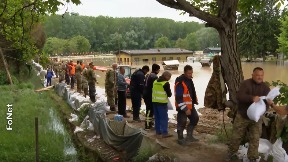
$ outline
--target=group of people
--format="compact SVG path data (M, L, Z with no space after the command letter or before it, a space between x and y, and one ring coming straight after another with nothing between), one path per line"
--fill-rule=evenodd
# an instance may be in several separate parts
M57 79L59 76L59 83L63 82L65 80L66 85L70 85L72 90L74 90L75 86L75 82L77 85L77 92L82 93L83 90L84 94L84 98L85 97L89 94L90 99L92 102L96 102L96 97L95 99L96 93L96 89L95 87L97 82L96 75L93 69L94 67L93 62L89 63L89 66L86 66L83 62L79 60L76 64L71 60L71 61L65 63L64 61L60 62L56 61L48 68L46 77L47 79L47 86L49 81L50 85L51 85L51 79L54 74L53 75L52 68L55 73Z
M126 112L126 92L128 85L130 89L134 121L141 121L140 116L139 117L142 97L146 106L146 114L145 129L150 130L153 126L155 127L156 135L160 135L164 138L173 136L168 133L168 108L169 98L172 94L169 82L172 75L169 71L165 71L158 77L160 70L160 66L156 64L152 64L152 71L149 75L149 66L144 66L133 73L131 77L130 84L126 82L124 66L120 66L119 69L117 64L113 64L111 69L106 71L105 88L107 96L107 101L111 111L116 111L116 104L118 108L118 114L123 115L124 118L129 118ZM270 89L263 81L264 75L264 69L257 67L253 69L252 78L243 81L237 93L237 104L238 108L234 119L233 126L232 136L229 148L228 160L232 160L237 159L237 152L241 142L246 134L249 140L248 159L255 162L259 157L258 152L260 133L260 123L249 119L247 115L247 108L254 102L260 102L260 96L265 96L269 93ZM195 108L195 104L198 105L198 101L193 80L192 81L193 69L191 65L185 65L183 74L176 78L174 85L175 106L177 111L177 124L178 144L185 145L198 141L193 135L194 130L199 120L198 114ZM83 89L86 96L89 87L89 94L92 102L95 102L95 85L97 81L95 73L93 69L94 65L90 62L88 70L81 61L77 61L76 67L72 61L66 65L62 63L62 73L60 69L60 79L62 74L68 75L71 80L71 89L74 83L72 80L76 77L77 87L78 93ZM273 108L278 114L283 115L288 114L288 106L277 106L270 100L265 101L268 110L269 106ZM187 135L184 139L183 132L186 127ZM70 83L66 77L66 84ZM190 122L187 126L187 117ZM51 75L47 73L47 77Z

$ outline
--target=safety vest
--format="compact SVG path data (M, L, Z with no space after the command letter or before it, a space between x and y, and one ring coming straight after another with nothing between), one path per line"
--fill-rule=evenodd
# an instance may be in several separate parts
M156 79L153 84L152 95L152 102L161 103L168 103L168 98L166 92L163 87L167 82L167 81L158 82Z
M175 105L176 109L179 109L180 107L181 110L185 108L186 107L191 110L192 109L192 105L193 105L192 99L189 92L188 88L184 81L182 81L182 83L181 82L177 82L174 87L174 94L176 94L176 86L179 84L182 84L184 91L183 94L183 102L181 103L177 103L176 97L175 100Z
M71 75L75 75L75 66L73 65L68 65L71 67L70 74Z

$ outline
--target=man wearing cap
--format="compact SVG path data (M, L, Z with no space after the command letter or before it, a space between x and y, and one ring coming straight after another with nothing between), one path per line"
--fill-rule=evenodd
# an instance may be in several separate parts
M87 71L87 79L88 83L89 91L90 100L93 102L96 102L96 100L95 96L96 90L95 88L97 80L96 77L95 73L93 69L94 66L92 61L90 64L89 62L89 69Z

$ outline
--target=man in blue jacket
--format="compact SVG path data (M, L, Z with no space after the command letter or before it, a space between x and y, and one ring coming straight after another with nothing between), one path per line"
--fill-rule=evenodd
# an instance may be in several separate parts
M139 116L141 104L141 100L143 93L145 76L149 71L149 66L146 65L142 67L142 69L137 70L132 74L130 84L130 89L131 97L133 112L133 120L136 121L141 121Z
M193 137L193 132L199 120L199 117L194 105L195 104L199 105L198 104L198 102L195 89L194 84L192 80L193 69L191 65L186 65L184 68L184 74L176 78L175 83L175 102L176 110L178 111L177 116L177 126L178 140L178 144L183 145L185 145L191 142L199 141ZM189 125L187 127L187 135L186 139L184 139L183 134L183 132L186 126L187 118L187 116L190 121Z

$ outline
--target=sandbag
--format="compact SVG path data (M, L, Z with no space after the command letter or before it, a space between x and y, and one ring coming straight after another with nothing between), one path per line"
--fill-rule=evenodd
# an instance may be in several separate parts
M256 102L255 102L249 106L248 110L247 111L247 115L251 121L252 119L253 121L258 122L258 121L263 114L265 113L266 109L266 105L264 101L262 100L266 98L265 96L261 96L260 99L260 101Z
M282 147L282 145L283 143L281 138L279 138L273 145L272 151L273 157L273 162L288 162L288 158L286 152Z

